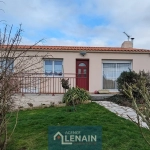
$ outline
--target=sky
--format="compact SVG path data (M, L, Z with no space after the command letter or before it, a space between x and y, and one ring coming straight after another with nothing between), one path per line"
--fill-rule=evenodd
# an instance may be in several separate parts
M89 46L112 47L120 47L123 42L127 40L127 36L122 32L126 32L129 36L134 38L134 48L150 49L150 0L3 0L3 2L0 2L0 28L2 32L7 23L8 29L13 25L13 29L12 36L18 28L21 23L23 28L21 45L30 45L44 38L38 45L61 46Z

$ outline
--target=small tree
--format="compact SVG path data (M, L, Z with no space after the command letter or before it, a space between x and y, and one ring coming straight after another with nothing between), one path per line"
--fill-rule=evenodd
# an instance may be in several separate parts
M15 35L13 37L12 34L12 26L9 30L7 26L6 26L3 32L0 29L0 150L5 150L8 142L16 127L17 123L18 115L18 111L14 112L14 106L15 108L14 101L16 100L14 94L15 96L16 91L19 91L22 86L23 88L24 84L29 84L24 82L24 81L23 77L28 73L37 73L38 71L42 66L41 60L43 62L43 58L51 56L47 52L44 56L40 56L38 52L34 52L33 56L29 53L34 46L38 43L42 41L41 40L34 44L34 45L30 46L29 45L27 49L21 50L19 49L19 45L21 41L21 35L22 31L21 26L21 24L18 30L17 30ZM16 122L12 131L8 131L8 125L10 118L11 117L13 113L16 115ZM37 81L34 80L29 82L31 84Z

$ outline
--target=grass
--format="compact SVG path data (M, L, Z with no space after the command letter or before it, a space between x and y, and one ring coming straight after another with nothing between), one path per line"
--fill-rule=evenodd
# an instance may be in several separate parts
M103 107L95 103L91 103L87 104L84 104L77 106L77 112L70 112L66 111L67 107L63 107L59 108L53 107L35 110L28 110L19 112L19 117L17 127L14 133L8 146L7 150L48 150L48 126L85 126L89 125L98 126L102 126L102 146L103 150L149 150L150 148L146 143L142 137L137 126L128 120L119 117L109 111ZM9 129L12 129L12 126L15 121L15 117L13 117L9 125ZM148 130L144 129L145 132L149 133Z

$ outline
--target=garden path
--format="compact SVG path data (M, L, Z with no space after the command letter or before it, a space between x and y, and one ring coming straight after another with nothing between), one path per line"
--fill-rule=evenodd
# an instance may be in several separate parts
M104 106L104 107L117 115L126 119L129 119L130 121L134 120L132 121L138 122L137 119L137 115L135 111L131 108L130 107L120 106L112 102L106 101L94 101L97 103L102 106ZM148 128L148 127L145 122L144 123L140 117L140 123L142 127Z

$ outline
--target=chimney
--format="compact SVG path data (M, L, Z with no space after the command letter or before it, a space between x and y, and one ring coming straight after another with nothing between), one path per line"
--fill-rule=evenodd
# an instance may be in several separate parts
M121 46L121 48L133 48L133 41L124 41Z

